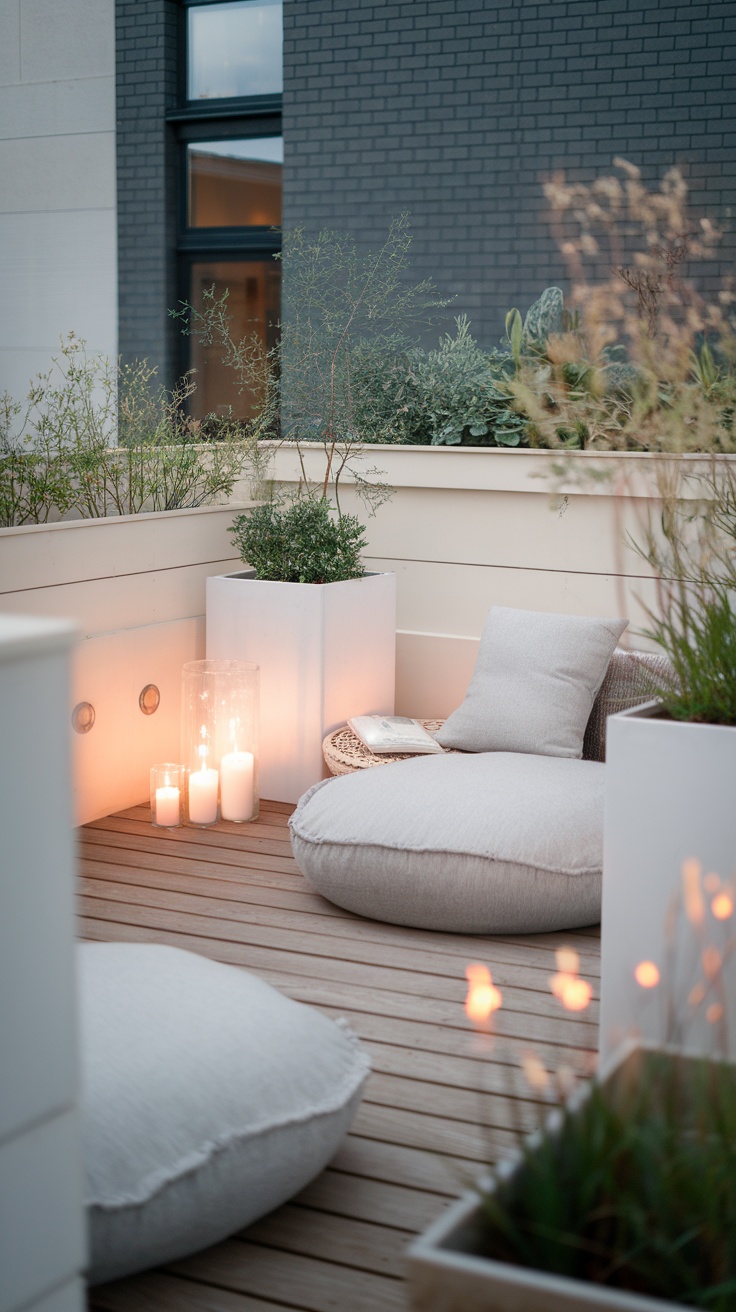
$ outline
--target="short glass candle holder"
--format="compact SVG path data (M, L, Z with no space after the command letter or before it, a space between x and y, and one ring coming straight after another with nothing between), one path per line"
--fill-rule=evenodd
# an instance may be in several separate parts
M152 766L150 772L150 800L152 824L156 827L172 828L180 826L184 821L186 796L186 769L179 764L170 762Z
M183 668L182 706L182 757L188 769L188 820L191 825L204 826L214 823L218 818L239 823L256 820L259 808L258 774L259 666L239 661L201 660L185 664Z

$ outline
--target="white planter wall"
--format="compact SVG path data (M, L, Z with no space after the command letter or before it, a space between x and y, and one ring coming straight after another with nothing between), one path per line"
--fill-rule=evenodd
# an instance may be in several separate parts
M71 824L68 711L72 627L62 623L0 615L0 830L3 845L0 866L0 1150L0 1312L80 1312L85 1304L80 1276L85 1259L81 1156L77 1109L78 1065L73 947L76 863Z
M33 0L2 4L2 37L0 41L0 301L4 307L0 325L0 386L22 401L35 374L49 368L50 357L58 348L60 336L72 330L88 341L90 352L117 356L117 299L114 0L66 0L62 5Z
M733 802L736 777L736 728L671 722L639 707L611 718L608 722L604 846L600 1047L604 1057L634 1028L653 1041L666 1040L666 997L661 990L648 995L634 983L633 972L639 961L652 960L662 969L666 959L666 923L670 906L682 887L682 862L693 857L701 862L704 873L715 872L734 887L736 880L736 809ZM681 922L678 944L681 972L672 999L680 1014L687 1014L689 989L702 975L698 959L703 946L692 927ZM726 973L730 1055L736 1058L736 960L732 959ZM708 1052L713 1040L713 1029L703 1019L686 1033L687 1046ZM733 919L725 933L735 934ZM710 920L710 936L719 931Z
M185 661L204 657L205 578L239 564L229 540L229 527L240 506L235 505L0 530L0 609L14 614L73 618L82 638L74 653L68 713L82 700L95 706L95 726L85 735L72 734L76 820L81 824L148 799L150 764L179 757L181 668ZM157 684L162 699L155 715L142 715L138 701L141 690L149 683Z
M260 787L263 797L292 803L326 774L322 753L323 737L352 715L394 712L396 603L395 578L390 574L378 574L351 581L317 585L267 582L240 576L210 578L207 583L207 658L252 661L261 669Z
M654 603L654 585L643 563L623 542L625 532L634 530L655 502L656 486L654 471L658 457L612 454L584 455L574 459L606 476L598 485L571 480L554 496L552 467L560 462L559 452L464 448L368 447L362 463L363 471L376 466L396 493L368 522L367 569L395 570L398 590L397 712L430 717L447 715L462 700L476 656L479 636L491 604L596 616L628 616L634 628L646 624L641 602ZM272 470L278 482L287 486L299 479L299 469L292 448L274 449ZM307 470L317 479L324 467L324 455L319 448L306 450ZM366 518L349 480L340 499L344 508ZM629 637L632 647L647 647L644 639Z

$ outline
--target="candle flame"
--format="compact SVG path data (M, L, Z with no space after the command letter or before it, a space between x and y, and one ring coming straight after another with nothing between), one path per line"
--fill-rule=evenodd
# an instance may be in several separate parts
M656 964L651 961L646 960L638 963L635 969L634 974L637 983L643 988L648 989L654 988L660 983L660 972Z
M475 1023L481 1023L487 1021L493 1012L499 1009L502 1004L502 995L500 991L493 983L490 971L483 964L469 964L465 972L468 983L468 992L465 1004L466 1013L471 1021Z

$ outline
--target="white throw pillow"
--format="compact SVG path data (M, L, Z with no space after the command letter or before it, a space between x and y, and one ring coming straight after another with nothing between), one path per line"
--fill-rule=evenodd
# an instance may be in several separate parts
M497 751L581 758L587 721L616 644L628 621L620 619L604 619L492 607L483 631L476 666L463 704L451 714L435 738L444 747L476 752Z
M83 1081L82 1122L91 1258L88 1280L96 1284L175 1259L213 1244L283 1203L320 1172L334 1154L355 1113L369 1068L368 1058L347 1028L288 998L246 971L163 945L82 944L79 955Z

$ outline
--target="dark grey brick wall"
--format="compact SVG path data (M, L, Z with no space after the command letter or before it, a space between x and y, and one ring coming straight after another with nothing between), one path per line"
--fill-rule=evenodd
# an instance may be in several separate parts
M146 358L158 367L162 380L170 379L175 371L176 336L167 318L167 310L177 302L175 245L177 196L176 145L172 131L165 124L165 114L177 104L177 24L180 11L174 0L116 0L116 88L119 298L119 349L124 359Z
M558 168L582 181L610 168L614 154L641 166L645 180L653 183L673 162L681 166L689 179L693 204L730 228L721 263L733 264L736 203L736 9L732 2L648 4L641 0L522 0L514 7L492 0L285 0L285 226L330 227L352 232L362 244L376 244L390 215L409 209L414 225L413 274L432 275L445 293L458 293L457 309L470 313L476 334L486 346L499 339L506 310L514 303L524 308L545 285L565 279L545 221L541 182Z

